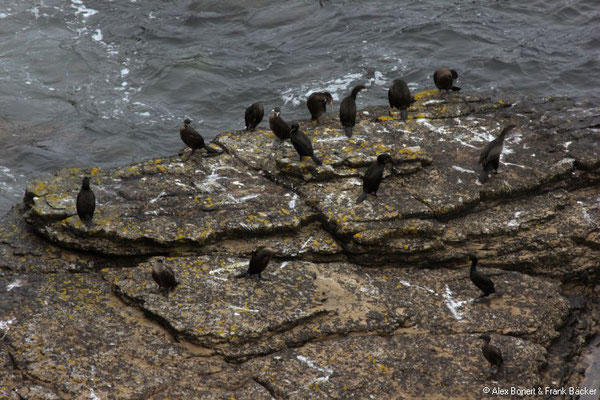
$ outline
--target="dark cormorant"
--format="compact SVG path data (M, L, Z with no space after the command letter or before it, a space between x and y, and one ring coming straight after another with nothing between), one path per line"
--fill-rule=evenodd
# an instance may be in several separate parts
M311 157L314 162L318 165L322 165L322 162L314 155L314 151L310 140L303 132L299 130L299 124L295 121L291 123L290 138L292 144L300 157L300 161L302 161L303 157Z
M245 125L247 131L254 131L259 124L262 120L264 116L264 105L260 102L256 102L247 108L245 112Z
M495 293L495 289L494 284L490 278L485 274L481 272L476 269L478 261L474 254L467 254L472 263L470 270L470 278L474 285L482 291L483 295L479 297L484 297L488 296L493 293Z
M440 91L445 90L447 94L450 90L455 91L459 91L460 89L459 87L453 86L453 81L458 78L458 74L455 70L447 68L448 67L443 67L436 70L433 77L435 85Z
M390 162L393 160L389 154L382 154L377 157L377 161L370 166L366 172L363 178L363 191L356 201L356 205L360 203L366 199L368 194L376 195L378 189L382 179L385 167L385 162Z
M270 128L274 133L280 140L284 140L289 138L290 129L290 125L286 122L280 117L280 108L277 107L273 109L271 114L269 118L269 122Z
M388 91L388 97L389 103L391 108L395 108L401 111L401 117L402 121L406 121L407 117L407 108L411 106L415 102L414 98L411 94L406 82L400 79L396 79Z
M175 278L173 270L169 267L164 265L163 260L159 260L158 263L155 263L152 268L152 277L159 286L159 291L168 297L169 292L175 289L179 282Z
M256 249L253 254L249 263L249 267L247 271L236 276L238 278L248 277L253 275L257 275L260 280L269 280L262 277L261 274L267 266L271 258L275 253L275 251L269 247L261 246Z
M77 196L76 205L77 212L79 219L89 227L92 223L93 216L95 209L95 196L93 192L90 187L90 178L86 176L83 179L81 188Z
M490 344L491 337L487 334L483 334L478 337L481 339L483 339L482 352L487 361L491 364L492 368L496 366L496 372L500 371L503 365L503 359L501 351L496 347Z
M352 130L356 123L356 112L357 112L355 99L358 93L362 90L366 88L364 85L359 85L354 87L351 93L351 95L344 98L341 103L339 113L340 120L345 130L345 132L348 137L352 137Z
M185 119L182 126L179 131L181 139L184 143L184 144L192 149L191 153L189 155L185 160L186 161L191 157L192 157L196 150L204 148L206 149L208 153L216 153L216 151L208 146L206 146L203 137L193 128L190 125L192 121L189 119Z
M493 168L496 174L499 166L500 156L503 149L503 142L506 135L509 132L516 126L511 124L503 129L499 136L487 144L486 147L482 150L479 161L483 168L478 179L481 183L485 183L488 178L488 174Z
M319 123L319 117L325 113L327 103L331 108L333 105L333 99L332 95L328 92L315 92L310 95L307 100L307 106L311 115L311 120Z

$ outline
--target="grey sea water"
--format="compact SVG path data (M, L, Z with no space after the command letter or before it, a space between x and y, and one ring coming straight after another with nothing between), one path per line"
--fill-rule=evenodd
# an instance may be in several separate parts
M457 83L464 91L505 90L531 95L564 95L600 101L600 4L598 0L490 1L322 0L323 8L317 0L195 0L1 0L0 7L0 215L21 199L26 183L31 177L71 166L109 166L154 156L173 154L182 147L177 130L183 117L190 117L203 136L211 138L221 131L243 128L243 110L254 101L262 100L268 110L280 105L284 119L308 118L304 102L310 91L326 89L339 101L355 83L367 82L372 88L359 96L358 105L385 104L387 87L394 78L403 77L414 91L433 88L432 71L443 64L457 69L461 78Z

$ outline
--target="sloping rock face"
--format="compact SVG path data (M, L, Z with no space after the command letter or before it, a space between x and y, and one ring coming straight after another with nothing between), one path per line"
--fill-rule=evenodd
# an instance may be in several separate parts
M432 92L421 92L405 124L383 106L361 110L353 139L346 138L334 114L322 119L322 126L301 122L301 128L310 138L324 166L317 166L309 159L300 160L289 142L282 143L269 131L223 133L214 141L220 148L218 155L200 153L185 163L176 155L112 169L69 169L29 182L23 206L14 208L0 223L0 332L1 342L0 399L172 399L445 398L472 399L484 397L483 387L557 387L582 383L582 368L576 366L587 338L598 330L597 283L600 259L600 108L563 99L528 100L452 94L447 100ZM477 182L479 150L509 122L518 126L507 138L499 171L484 186ZM384 151L393 157L377 195L356 206L365 169ZM83 175L90 175L98 203L93 227L85 227L76 216L74 201ZM271 280L235 279L247 267L252 251L263 244L277 250L264 275ZM466 253L478 255L482 269L494 280L498 293L485 300L469 280ZM492 374L481 352L479 334L488 332L505 357L504 373ZM160 293L150 274L156 262L171 266L180 284L167 298Z

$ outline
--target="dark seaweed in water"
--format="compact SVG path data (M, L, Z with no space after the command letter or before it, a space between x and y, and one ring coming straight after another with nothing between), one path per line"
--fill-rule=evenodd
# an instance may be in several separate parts
M243 128L243 113L248 104L261 100L268 110L279 105L289 120L309 117L303 103L312 91L329 90L337 103L356 83L368 81L374 86L357 100L359 108L367 104L386 104L386 92L393 79L402 78L408 81L412 92L433 87L432 72L445 64L459 71L459 85L466 91L497 89L536 95L568 95L599 100L600 74L600 9L595 0L513 2L505 1L456 2L431 0L419 1L336 1L296 0L283 2L272 0L157 1L47 0L41 3L18 0L4 0L0 6L0 211L4 212L22 196L24 185L31 176L69 166L103 166L126 163L139 158L176 153L180 145L177 129L183 117L194 119L198 131L208 140L221 130Z

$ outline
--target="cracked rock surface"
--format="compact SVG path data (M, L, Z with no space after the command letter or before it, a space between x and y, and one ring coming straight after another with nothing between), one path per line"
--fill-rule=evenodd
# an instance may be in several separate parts
M244 399L481 398L483 386L518 387L576 385L584 381L582 358L585 344L599 329L600 222L600 107L564 99L531 99L455 93L442 100L434 90L418 93L406 124L384 106L360 110L353 138L346 138L334 112L326 115L319 126L300 120L301 128L311 139L323 166L299 158L290 143L282 143L268 130L226 132L215 138L218 154L199 153L184 163L177 155L109 169L67 169L29 182L23 203L3 217L0 228L0 399ZM479 150L509 122L518 126L507 138L498 174L491 174L487 185L477 183ZM365 169L384 151L393 156L377 194L356 206ZM85 227L76 216L75 200L83 175L91 176L97 204L93 227ZM245 271L254 248L267 245L277 251L263 275L268 281L234 277ZM483 300L469 279L467 252L477 254L481 269L493 279L498 292ZM494 376L481 352L479 334L488 332L505 357L505 372ZM155 263L170 266L181 284L166 298L150 276Z

